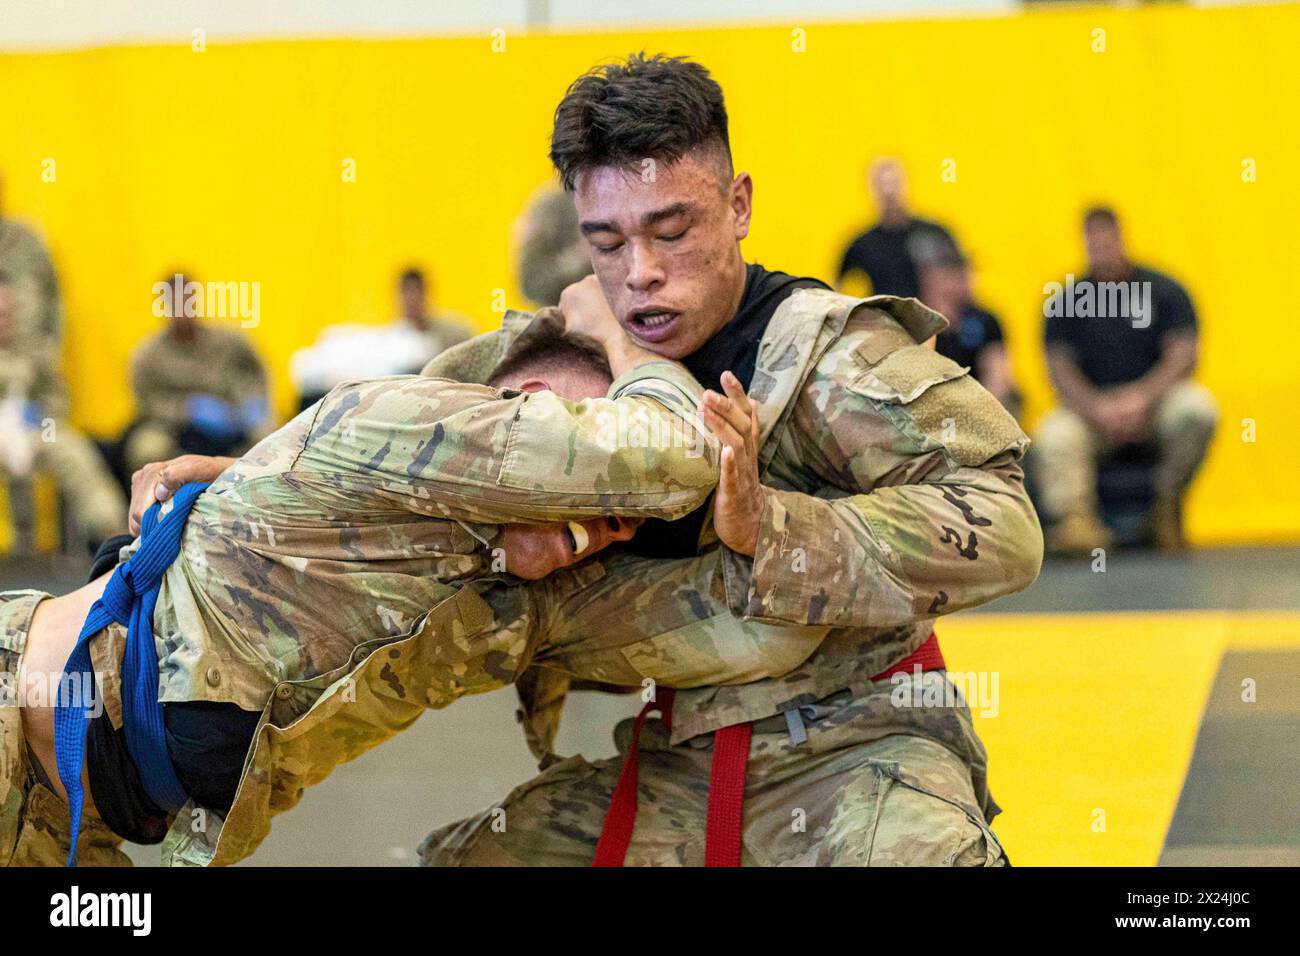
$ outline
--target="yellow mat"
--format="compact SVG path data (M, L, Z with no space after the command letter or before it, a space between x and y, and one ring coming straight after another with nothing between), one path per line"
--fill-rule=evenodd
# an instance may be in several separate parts
M1265 650L1300 647L1300 614L1207 611L1049 615L966 615L940 621L937 629L950 670L984 675L985 700L971 700L977 728L989 751L991 790L1004 811L994 824L1014 863L1022 865L1155 865L1173 814L1193 750L1203 709L1222 654L1227 649ZM980 687L967 676L967 687Z

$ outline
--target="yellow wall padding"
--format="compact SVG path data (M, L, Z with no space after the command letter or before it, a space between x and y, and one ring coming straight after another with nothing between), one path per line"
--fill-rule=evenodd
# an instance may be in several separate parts
M873 155L893 152L908 166L917 211L950 223L974 257L981 297L1003 317L1033 422L1051 400L1040 349L1044 283L1083 266L1078 217L1092 201L1116 205L1137 258L1174 274L1190 288L1204 323L1201 377L1222 402L1222 429L1189 502L1188 531L1197 542L1300 541L1300 497L1291 493L1300 441L1294 418L1295 223L1300 221L1300 70L1300 5L1201 9L1159 5L1134 9L1075 7L1003 17L552 35L476 36L403 40L226 43L213 33L200 53L182 36L175 44L0 57L6 131L0 142L9 211L37 223L49 237L67 295L67 361L77 422L95 434L112 434L131 414L124 369L132 346L160 325L150 312L154 279L175 265L204 279L261 283L261 323L249 332L272 367L278 411L291 410L288 357L325 323L388 319L394 271L411 261L433 270L437 301L490 328L503 301L519 302L509 258L509 224L535 188L549 177L546 150L551 114L567 83L588 66L639 49L692 55L711 68L727 92L736 162L755 177L756 218L745 254L771 268L827 276L849 238L871 218L863 168ZM355 161L356 182L343 182L347 161Z

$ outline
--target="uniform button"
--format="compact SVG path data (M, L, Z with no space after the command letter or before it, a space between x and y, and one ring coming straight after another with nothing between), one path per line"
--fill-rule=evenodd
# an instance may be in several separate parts
M207 668L205 675L205 679L210 686L215 687L219 685L221 681L221 674L219 668L214 665Z
M287 700L293 695L293 688L288 683L282 683L276 687L275 692L276 697L281 700Z
M356 647L352 653L352 658L354 662L359 663L367 656L367 650L362 647Z

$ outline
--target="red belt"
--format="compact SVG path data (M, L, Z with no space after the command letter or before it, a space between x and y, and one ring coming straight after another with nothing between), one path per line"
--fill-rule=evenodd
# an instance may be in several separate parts
M753 724L748 722L722 728L715 731L706 826L705 867L740 866L741 859L744 786ZM656 700L648 702L635 719L629 746L607 813L592 862L592 866L623 866L636 819L639 767L639 737L647 715L658 710L665 728L671 733L673 689L660 689ZM919 665L923 671L945 669L945 663L936 637L933 633L913 653L871 679L877 682L901 672L911 672Z

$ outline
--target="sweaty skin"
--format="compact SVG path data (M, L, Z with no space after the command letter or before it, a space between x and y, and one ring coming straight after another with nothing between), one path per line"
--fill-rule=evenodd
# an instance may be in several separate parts
M738 243L748 235L752 198L752 181L746 172L732 178L724 155L718 150L700 150L672 164L659 164L653 181L647 182L638 171L612 167L598 167L579 176L574 196L581 229L590 246L595 275L614 316L635 344L668 358L679 359L697 350L735 314L744 290L745 266Z

